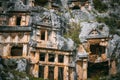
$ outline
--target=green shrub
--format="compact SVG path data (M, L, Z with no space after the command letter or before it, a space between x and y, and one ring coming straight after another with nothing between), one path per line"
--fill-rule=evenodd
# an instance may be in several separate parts
M97 12L103 12L107 11L108 8L106 4L104 2L103 4L101 0L93 0L94 6L95 9L99 11Z
M116 34L120 35L120 33L115 30L120 29L120 24L118 19L117 21L117 19L113 17L108 17L110 18L106 17L102 18L104 17L98 17L96 18L99 23L106 23L104 24L108 25L108 26L110 30L111 35L112 34Z
M64 36L64 37L69 38L71 38L77 45L77 47L80 43L79 35L80 31L80 25L79 25L76 23L72 23L72 26L75 26L71 28L68 30L69 31L65 33Z

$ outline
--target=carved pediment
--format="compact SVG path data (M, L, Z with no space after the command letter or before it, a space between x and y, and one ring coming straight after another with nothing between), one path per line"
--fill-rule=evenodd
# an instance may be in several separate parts
M44 16L40 22L40 23L50 25L51 23L51 18L48 14L48 16Z
M88 35L89 36L95 36L100 35L100 32L97 30L95 29L91 31L90 32Z

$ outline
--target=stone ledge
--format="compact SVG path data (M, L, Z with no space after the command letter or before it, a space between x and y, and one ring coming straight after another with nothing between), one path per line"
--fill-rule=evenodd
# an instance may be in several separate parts
M27 27L15 26L0 26L0 32L19 32L17 31L22 32L26 32L27 31L29 32L33 29L31 27L25 26Z

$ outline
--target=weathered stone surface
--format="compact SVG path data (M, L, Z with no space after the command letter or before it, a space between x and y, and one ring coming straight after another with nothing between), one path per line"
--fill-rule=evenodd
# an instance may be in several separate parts
M2 61L2 64L0 64L0 80L29 80L29 76L28 78L26 74L25 75L26 68L27 62L26 64L26 59L2 59L3 63ZM16 65L17 63L17 67Z
M16 62L17 63L17 67L16 70L18 70L20 72L26 71L27 61L26 59L21 59Z
M82 22L81 25L81 31L79 37L81 42L82 42L86 41L87 37L91 36L89 35L92 30L96 30L100 32L99 35L95 36L95 38L100 38L97 36L101 36L108 37L109 35L109 28L107 27L108 26L103 23L93 22L88 23L90 22Z

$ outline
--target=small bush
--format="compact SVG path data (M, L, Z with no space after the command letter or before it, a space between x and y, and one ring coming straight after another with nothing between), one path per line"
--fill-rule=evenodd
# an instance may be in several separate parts
M76 24L78 23L74 23L71 25L75 27L73 27L68 30L69 31L65 33L64 36L64 37L69 38L71 38L77 45L77 47L80 43L79 35L80 31L80 25Z
M93 0L94 6L95 9L99 11L97 12L104 12L108 10L108 8L106 4L104 2L103 4L101 0Z
M99 23L106 23L104 24L108 25L109 29L110 29L110 33L113 34L118 34L119 36L120 33L116 31L116 30L119 28L120 24L117 19L116 21L116 18L112 17L108 18L108 17L101 18L103 17L98 17L96 18Z

